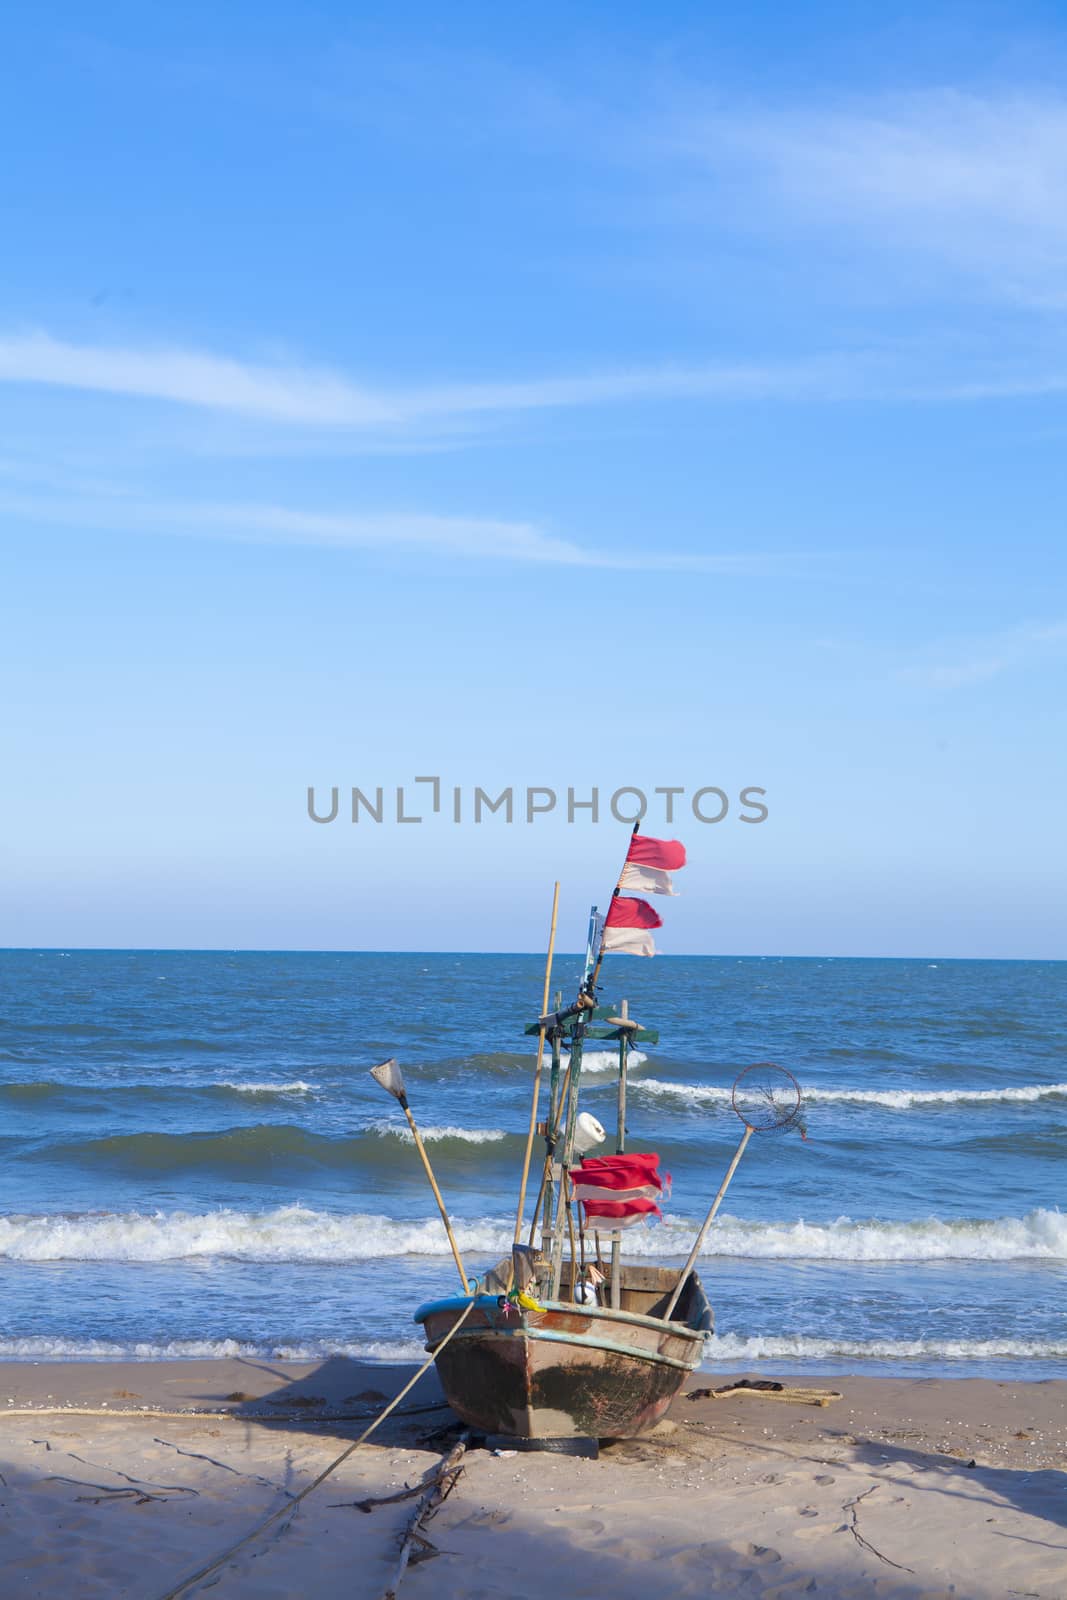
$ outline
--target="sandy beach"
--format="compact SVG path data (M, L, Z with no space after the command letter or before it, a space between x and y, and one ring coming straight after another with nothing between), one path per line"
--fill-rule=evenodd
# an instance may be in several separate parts
M823 1407L748 1395L693 1397L693 1391L728 1381L696 1373L664 1423L644 1439L605 1446L596 1461L543 1453L496 1453L473 1439L452 1492L425 1530L439 1554L407 1569L400 1587L411 1600L432 1596L738 1595L770 1600L813 1594L844 1600L1061 1599L1067 1594L1067 1384L858 1378L817 1379L842 1397ZM388 1588L417 1496L361 1512L352 1502L395 1494L431 1474L461 1434L430 1371L386 1424L297 1506L206 1579L179 1591L183 1581L283 1507L337 1457L415 1369L336 1360L310 1365L247 1361L3 1365L0 1402L8 1412L1 1455L4 1595L155 1600L176 1592L224 1597L379 1596Z

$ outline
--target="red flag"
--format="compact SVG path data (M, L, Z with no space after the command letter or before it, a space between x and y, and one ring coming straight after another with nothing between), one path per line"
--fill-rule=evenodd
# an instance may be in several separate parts
M677 870L686 865L686 848L677 840L659 840L638 833L632 836L626 859L628 863L642 865L667 871Z
M571 1176L576 1181L596 1182L610 1188L627 1188L634 1184L654 1183L657 1188L662 1187L658 1172L659 1154L651 1152L634 1152L600 1157L584 1156L579 1168L571 1169Z
M580 1166L571 1168L569 1174L573 1187L573 1197L583 1205L587 1220L599 1221L606 1231L613 1231L660 1212L657 1203L662 1194L663 1182L658 1172L659 1156L655 1152L584 1158Z
M627 928L650 929L662 926L662 919L648 902L637 898L617 894L613 899L605 920L605 928Z
M592 1222L595 1227L599 1220L603 1232L612 1232L640 1221L652 1215L662 1216L660 1209L652 1199L634 1199L626 1202L610 1201L582 1201L587 1223Z

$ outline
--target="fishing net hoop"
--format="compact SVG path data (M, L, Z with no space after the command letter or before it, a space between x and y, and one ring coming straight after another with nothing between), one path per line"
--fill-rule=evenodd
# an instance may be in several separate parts
M782 1133L799 1124L802 1105L802 1091L796 1078L788 1070L770 1062L760 1062L745 1068L734 1082L731 1097L732 1110L752 1133Z

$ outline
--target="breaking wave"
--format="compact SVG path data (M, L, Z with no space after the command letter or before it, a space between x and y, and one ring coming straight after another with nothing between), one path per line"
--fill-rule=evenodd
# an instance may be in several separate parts
M170 1341L113 1341L93 1339L38 1337L0 1339L0 1361L134 1360L263 1359L294 1361L319 1361L338 1355L369 1362L409 1362L424 1359L425 1348L421 1340L350 1342L337 1341L251 1342L228 1339L177 1339ZM123 1403L114 1405L116 1412L139 1408Z
M462 1143L477 1144L496 1143L510 1137L507 1131L498 1129L466 1128L454 1125L430 1126L424 1127L420 1126L419 1131L424 1142L456 1141ZM363 1133L413 1144L415 1139L406 1125L383 1121L366 1125Z
M404 1256L447 1256L450 1248L439 1218L400 1220L377 1214L332 1214L293 1204L258 1213L225 1208L208 1212L55 1214L0 1217L0 1259L15 1261L61 1260L155 1262L208 1258L271 1262L354 1262ZM1067 1214L1038 1208L1021 1217L944 1220L934 1217L912 1221L853 1220L843 1217L831 1222L746 1222L724 1215L709 1232L702 1254L706 1258L723 1257L852 1262L1067 1261ZM672 1218L660 1227L639 1226L627 1232L624 1248L629 1257L680 1258L687 1253L697 1224ZM505 1255L511 1248L513 1222L507 1218L487 1217L454 1223L459 1245L473 1264Z
M96 1139L51 1142L27 1152L27 1160L72 1161L84 1166L123 1170L143 1177L207 1169L244 1178L261 1174L274 1178L282 1169L342 1169L379 1164L390 1159L389 1144L410 1136L403 1124L371 1122L349 1137L333 1137L288 1124L266 1123L211 1132L115 1134ZM444 1125L421 1129L424 1138L439 1143L443 1157L458 1156L472 1144L496 1144L509 1138L505 1131Z
M264 1096L281 1095L285 1096L314 1093L318 1086L301 1080L295 1080L291 1082L278 1083L270 1082L252 1082L244 1083L224 1081L217 1085L210 1086L244 1095Z
M618 1050L590 1049L582 1052L582 1076L606 1074L617 1074L619 1069ZM628 1074L647 1061L647 1056L641 1051L632 1049L627 1053ZM569 1052L563 1051L561 1055L561 1068L565 1071L570 1062Z
M246 1341L224 1338L113 1341L90 1338L30 1337L0 1339L0 1361L142 1361L247 1359L301 1362L322 1361L336 1355L371 1363L411 1363L425 1359L422 1340L346 1342L323 1339ZM788 1336L724 1334L707 1337L702 1363L749 1367L765 1361L838 1362L1033 1360L1062 1360L1067 1358L1067 1340L963 1339L865 1340ZM116 1412L139 1409L130 1400L114 1404Z
M811 1103L845 1103L876 1106L896 1110L907 1110L917 1106L993 1103L1029 1103L1047 1099L1067 1101L1067 1083L1057 1083L988 1089L926 1090L899 1089L871 1090L852 1088L828 1089L804 1087L804 1100ZM638 1092L678 1099L691 1105L710 1104L730 1105L732 1092L730 1087L676 1083L663 1080L644 1079L633 1086Z
M826 1361L843 1359L865 1361L926 1359L972 1361L992 1359L1067 1359L1067 1340L1029 1340L995 1339L982 1340L928 1339L905 1340L879 1339L866 1341L798 1336L742 1336L726 1334L709 1337L705 1345L704 1360L746 1364L766 1360Z

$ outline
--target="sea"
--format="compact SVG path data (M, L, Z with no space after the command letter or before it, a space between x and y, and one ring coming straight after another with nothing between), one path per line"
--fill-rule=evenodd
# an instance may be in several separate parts
M479 1272L510 1249L533 1078L534 1042L523 1030L541 1011L543 955L10 950L0 954L0 1359L174 1358L236 1355L313 1360L334 1352L390 1361L422 1354L413 1309L460 1286L454 1263L402 1111L367 1072L382 1057L397 1057L469 1270ZM627 1148L657 1151L673 1182L662 1218L625 1235L627 1257L681 1264L744 1130L731 1109L731 1084L749 1063L774 1061L800 1081L805 1131L752 1135L699 1264L717 1319L704 1356L708 1370L772 1374L854 1372L1040 1379L1067 1375L1067 962L740 958L714 957L609 958L602 997L660 1035L630 1056ZM617 1052L609 1043L586 1051L581 1103L615 1136ZM580 956L557 956L552 985L570 1000L580 979Z

